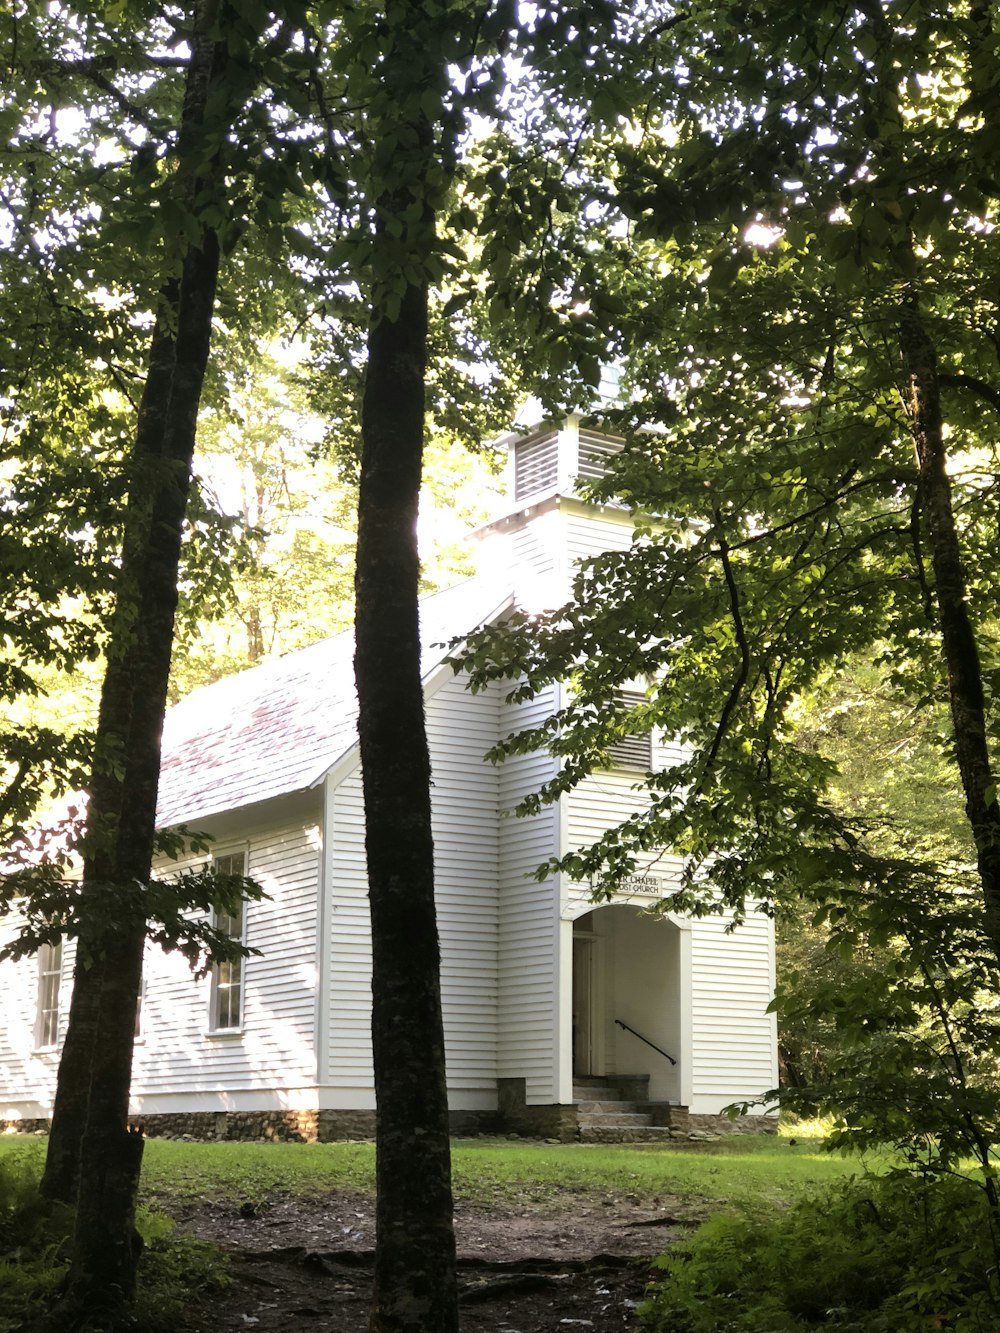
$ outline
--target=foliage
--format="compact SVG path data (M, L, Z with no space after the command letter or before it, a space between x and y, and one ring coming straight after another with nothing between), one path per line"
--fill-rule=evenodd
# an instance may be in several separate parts
M832 1146L894 1144L921 1170L949 1170L963 1157L978 1160L986 1173L993 1171L993 1150L1000 1134L996 957L984 935L971 862L974 854L953 768L946 757L940 712L915 705L891 687L886 670L854 660L813 699L798 701L797 740L837 762L829 787L830 802L851 820L870 852L870 879L808 884L778 907L780 965L776 998L787 1086L781 1102L787 1110L833 1116Z
M827 786L827 799L843 818L849 818L868 833L869 841L893 855L919 854L930 860L974 859L974 849L964 811L960 783L956 772L947 711L938 700L917 698L892 681L891 648L887 643L877 651L878 662L863 658L845 659L816 689L800 695L789 714L798 746L821 755L834 765Z
M87 957L87 915L94 910L121 930L138 918L145 923L149 941L168 952L177 952L185 958L195 976L204 976L212 964L260 953L216 926L213 913L236 914L244 902L260 901L268 895L252 877L220 871L213 863L150 878L139 895L125 902L116 885L90 883L88 903L84 902L76 846L81 837L79 812L71 806L71 813L35 838L16 841L8 851L8 871L0 879L0 909L9 914L16 929L0 947L0 961L32 955L43 944L65 939L77 940L83 957ZM158 851L174 858L208 851L208 840L182 827L158 834Z
M36 1154L16 1142L10 1150L5 1142L0 1159L0 1333L11 1333L42 1312L63 1282L69 1258L73 1210L43 1199L38 1190ZM169 1333L177 1318L198 1294L226 1282L226 1266L216 1249L202 1242L176 1233L172 1222L165 1215L146 1209L138 1217L138 1230L144 1241L142 1291L135 1310L136 1333ZM94 1333L100 1333L99 1322L94 1324Z
M141 1279L134 1312L138 1333L169 1333L176 1328L178 1318L195 1304L201 1294L223 1289L230 1284L228 1261L215 1246L179 1231L168 1217L157 1211L141 1209L137 1217L137 1229L144 1242L141 1264Z
M139 479L129 454L156 308L199 224L184 202L191 199L191 156L177 135L190 22L157 4L111 15L90 4L51 6L24 0L3 30L2 53L8 75L0 99L0 154L4 183L0 196L0 288L5 310L0 391L0 478L4 519L0 550L8 577L0 591L0 694L8 721L0 735L0 840L24 825L39 802L85 785L94 715L64 723L59 692L45 706L38 697L93 663L104 650L124 505ZM276 299L262 299L282 270L261 251L252 260L232 254L221 302L231 333L270 318ZM227 525L195 503L189 516L185 580L202 598L218 591L232 547ZM233 129L227 164L232 191L225 231L231 253L239 235L260 225L246 216L251 126L273 95L268 89ZM229 70L233 85L258 75L239 59ZM230 35L235 49L251 29L242 23ZM202 154L193 170L205 187L207 159Z
M851 822L822 799L831 766L795 743L790 717L799 697L857 655L881 658L893 681L944 706L958 671L945 667L926 483L914 461L914 421L898 334L901 302L919 300L941 357L955 521L987 699L996 679L997 582L993 577L995 436L963 371L994 377L991 212L975 157L981 142L972 88L988 49L942 7L911 31L895 10L816 5L805 18L770 3L747 11L696 5L660 25L659 70L626 135L609 144L604 191L634 222L591 229L594 280L625 303L616 323L626 360L621 405L603 418L627 437L627 446L599 495L629 504L641 521L634 548L584 562L569 603L549 617L526 619L474 641L470 665L477 680L506 679L519 699L568 676L575 693L558 717L533 733L510 737L497 756L548 743L563 757L562 770L543 795L552 799L602 762L618 734L658 727L687 747L681 760L645 781L650 804L598 845L575 852L557 867L576 878L619 879L660 846L674 847L687 864L677 908L710 911L726 899L738 914L748 897L773 901L788 884L857 875ZM638 677L648 681L648 700L630 713L606 707L615 690ZM967 195L947 192L966 169L977 183ZM966 95L969 120L952 114ZM907 251L902 216L915 228Z
M57 1290L65 1273L72 1225L72 1211L62 1206L51 1207L38 1193L36 1173L28 1153L15 1149L0 1156L0 1327L5 1333L20 1327L26 1318L41 1311Z
M868 847L898 858L916 857L939 864L946 879L949 866L969 860L974 855L953 761L948 753L947 724L939 708L919 704L891 684L888 670L863 659L851 659L817 689L799 698L791 712L797 744L835 764L828 781L827 800L864 838ZM894 931L894 945L872 943L871 922L863 919L852 939L831 930L819 895L788 893L778 901L775 921L780 985L779 1036L783 1083L795 1086L825 1084L831 1059L841 1054L846 1038L828 1001L839 993L843 1010L853 1002L848 998L860 989L856 1002L863 1005L866 984L855 972L875 975L885 967L894 975L900 949L907 945ZM833 898L841 903L840 885L834 885ZM813 992L821 999L817 1006L810 1003Z
M281 655L348 628L353 621L357 486L352 468L335 452L331 458L321 440L324 422L309 410L302 378L269 354L261 354L240 371L225 372L226 400L204 412L198 436L200 489L209 511L230 515L236 532L227 588L213 599L206 599L203 579L184 593L191 610L180 626L171 682L174 697L267 657ZM420 520L422 591L436 591L473 572L467 531L489 517L488 502L495 489L495 460L434 435L426 444Z
M879 877L864 885L825 886L817 900L815 922L826 929L826 951L852 964L815 970L807 977L790 968L780 977L774 1006L790 1020L824 1021L835 1035L822 1066L805 1086L787 1088L782 1103L795 1111L833 1115L832 1146L894 1145L921 1171L948 1171L965 1158L976 1159L988 1177L994 1172L993 1147L1000 1139L1000 1080L997 1075L1000 1048L1000 968L982 928L982 916L974 878L959 866L949 876L940 865L896 861L893 874L885 874L887 858L879 860Z
M808 1195L781 1214L751 1206L711 1218L690 1241L682 1243L657 1262L663 1273L643 1311L643 1326L671 1333L717 1333L767 1329L776 1333L822 1327L864 1332L946 1327L970 1333L995 1327L1000 1311L996 1223L976 1183L962 1179L924 1181L899 1174L878 1178L851 1179L825 1192Z

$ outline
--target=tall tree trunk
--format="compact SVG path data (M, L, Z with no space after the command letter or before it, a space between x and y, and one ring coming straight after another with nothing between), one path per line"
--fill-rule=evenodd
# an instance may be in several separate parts
M64 1297L43 1327L71 1330L97 1318L101 1327L116 1327L133 1292L137 1254L133 1215L142 1153L142 1134L129 1131L128 1114L135 1021L146 929L144 890L151 874L162 728L172 647L181 537L191 474L197 416L209 352L219 258L217 235L204 227L201 243L186 250L175 302L168 298L159 314L137 429L135 463L89 801L80 942L70 1022L61 1064L45 1190L50 1197L69 1198L78 1184L73 1258ZM201 7L188 73L180 137L191 139L205 121L211 93L225 74L227 45L208 35L217 17L212 4Z
M372 1032L377 1116L377 1236L372 1333L457 1333L458 1325L447 1096L431 828L430 767L424 720L418 621L418 558L416 526L423 451L425 375L428 353L428 270L436 249L436 203L450 168L452 128L444 128L448 52L454 52L456 12L446 3L428 12L401 0L389 0L372 31L382 53L373 75L368 114L376 138L370 187L377 222L367 276L372 302L361 418L362 446L356 576L356 667L373 953Z
M81 913L86 926L92 900L96 927L101 915L98 885L111 874L106 855L98 851L97 811L118 820L123 785L116 774L128 732L131 691L129 687L130 655L125 652L134 615L135 586L123 587L127 575L131 583L149 518L150 471L161 454L174 366L179 290L174 282L165 292L153 333L146 381L138 415L120 581L98 720L98 745L90 791L90 840L94 849L89 855L83 880ZM42 1193L50 1199L73 1204L78 1188L81 1143L85 1126L101 989L100 979L90 966L92 955L100 951L100 939L87 933L79 941L66 1035L59 1064L50 1137L41 1184Z
M969 613L962 553L954 520L942 424L936 352L914 296L901 311L899 340L903 364L909 386L908 413L917 456L921 507L927 528L935 578L938 619L946 663L956 756L966 802L966 814L974 838L984 902L986 931L994 949L1000 957L1000 810L987 742L983 680L975 632Z
M375 1291L371 1328L379 1333L450 1333L458 1328L447 1099L434 890L428 751L424 722L417 607L418 575L416 524L422 454L427 325L427 288L407 288L397 320L375 317L369 335L367 372L362 412L363 456L360 487L356 587L356 658L373 951L373 1047L377 1105L377 1237Z
M137 575L137 619L130 653L129 717L122 784L112 849L96 855L90 867L96 882L113 885L116 930L104 934L92 969L99 989L85 1130L81 1144L79 1195L69 1298L91 1312L97 1303L131 1296L135 1276L134 1209L143 1139L127 1127L135 1022L146 928L142 889L151 876L161 736L171 658L181 537L193 461L196 421L209 350L219 256L215 233L207 232L201 247L186 256L180 294L177 353L163 442L162 464Z

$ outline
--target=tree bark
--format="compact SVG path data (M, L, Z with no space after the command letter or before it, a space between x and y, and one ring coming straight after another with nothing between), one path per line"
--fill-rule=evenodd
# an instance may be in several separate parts
M975 630L969 613L963 559L954 519L944 443L936 351L923 321L916 298L911 298L901 312L899 338L902 359L909 386L908 413L917 456L920 501L932 554L939 625L946 663L956 756L965 798L966 814L976 846L978 869L983 894L985 929L995 951L1000 958L1000 811L987 741L983 680Z
M129 1130L128 1114L135 1022L146 928L144 889L151 875L162 728L172 647L182 529L190 482L198 409L208 360L220 251L214 229L203 227L201 243L186 250L175 302L170 293L159 313L137 428L133 476L89 800L78 962L69 1024L60 1070L45 1190L51 1198L78 1198L72 1263L63 1300L41 1327L72 1329L99 1318L102 1327L116 1328L134 1288L137 1247L133 1218L142 1154L142 1134ZM203 123L211 92L225 73L227 45L208 36L208 7L193 41L182 118L182 141Z
M40 1189L45 1197L66 1203L75 1202L79 1181L80 1148L85 1125L101 988L99 978L89 966L91 955L99 949L99 941L86 934L79 941L66 1034L58 1069L51 1130ZM121 780L115 777L115 763L127 738L131 692L129 685L130 659L124 651L129 639L136 588L120 586L103 684L98 724L98 748L91 780L89 834L93 851L89 854L82 887L81 915L86 926L90 903L99 896L95 886L111 872L97 848L99 812L116 821L120 814ZM173 373L179 289L171 283L164 296L153 333L146 381L139 409L120 580L133 575L143 533L148 527L150 466L160 457Z
M430 260L436 249L436 204L450 166L454 130L444 114L448 53L454 50L456 11L447 4L426 11L400 0L390 0L371 32L382 52L372 76L368 111L375 147L369 186L376 221L373 250L365 265L371 303L361 420L362 443L356 576L356 667L373 954L372 1033L376 1101L377 1242L371 1330L375 1333L457 1333L458 1325L447 1096L434 881L429 755L425 729L419 643L417 517L423 450Z
M417 607L418 573L416 523L422 459L425 366L427 353L427 290L409 285L396 320L374 315L368 342L368 362L362 412L363 455L360 486L356 586L356 664L373 950L372 1031L377 1107L377 1245L372 1330L378 1333L451 1333L458 1328L447 1099L434 888L429 759L424 722Z
M142 1149L142 1136L129 1130L128 1115L135 1023L146 931L143 890L151 875L161 740L171 656L182 528L191 476L197 414L208 357L219 255L215 234L208 231L201 247L186 256L179 303L177 352L163 441L162 463L137 574L137 614L133 645L124 660L130 664L124 775L114 814L114 847L97 853L87 867L96 882L113 885L117 929L102 932L88 985L98 988L85 1127L81 1145L77 1221L68 1299L88 1311L132 1296L135 1276L134 1207Z

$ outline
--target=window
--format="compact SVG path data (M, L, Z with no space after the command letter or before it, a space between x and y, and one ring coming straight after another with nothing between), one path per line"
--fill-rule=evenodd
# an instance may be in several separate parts
M242 1022L242 999L243 959L216 963L212 968L210 1025L212 1031L228 1031L240 1029ZM242 903L233 913L213 911L213 924L232 939L242 941L244 932L244 911ZM246 875L246 853L240 852L213 858L213 867L218 874Z
M648 732L626 736L608 748L608 752L614 767L626 768L646 772L652 768L652 735ZM619 701L625 708L632 709L647 702L647 695L641 692L624 690L619 693Z
M57 1043L59 1023L59 1001L62 959L62 941L52 944L42 944L38 954L38 998L36 1028L36 1045L40 1048L54 1047Z

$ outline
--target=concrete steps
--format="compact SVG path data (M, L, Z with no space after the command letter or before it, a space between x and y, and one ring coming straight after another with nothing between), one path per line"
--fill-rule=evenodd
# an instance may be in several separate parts
M587 1142L666 1142L686 1136L690 1128L687 1109L662 1103L650 1103L644 1094L649 1081L645 1078L626 1076L576 1076L574 1080L574 1100L580 1141Z
M647 1110L638 1110L632 1101L623 1102L620 1110L600 1110L600 1102L577 1101L576 1116L582 1126L586 1122L593 1125L631 1125L634 1130L641 1125L652 1125L653 1118Z

